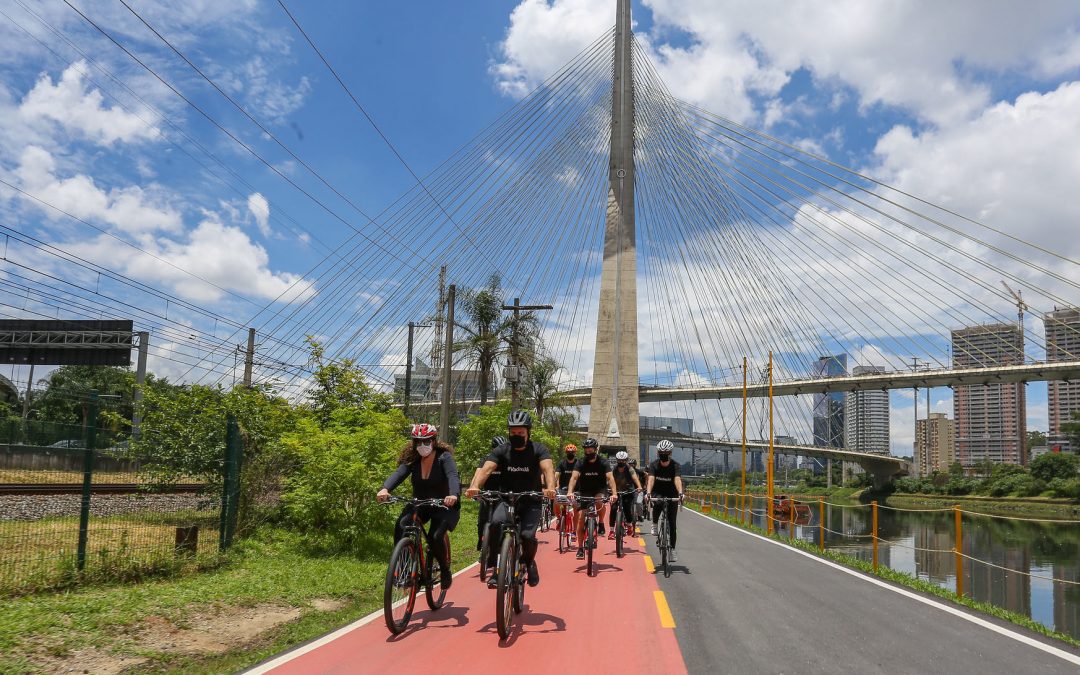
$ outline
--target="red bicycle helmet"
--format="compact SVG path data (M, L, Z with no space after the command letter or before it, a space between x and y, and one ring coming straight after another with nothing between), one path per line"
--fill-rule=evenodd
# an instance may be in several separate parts
M411 434L411 438L420 440L436 438L438 430L435 425L424 423L420 423L412 425Z

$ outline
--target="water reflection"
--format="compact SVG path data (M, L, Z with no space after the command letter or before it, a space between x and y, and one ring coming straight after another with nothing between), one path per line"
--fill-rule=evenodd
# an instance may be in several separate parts
M963 559L965 595L1027 616L1057 631L1080 638L1080 585L1065 582L1080 582L1080 525L1018 521L964 514L962 553L977 560ZM880 508L878 516L879 531L878 560L880 565L911 574L951 590L956 588L954 547L955 525L953 512L910 512ZM871 508L853 503L852 507L825 506L825 547L868 561L872 560ZM797 538L820 544L818 505L813 503L810 525L794 525ZM755 515L754 524L764 528L764 515ZM757 500L755 510L764 509L763 500ZM791 526L785 523L781 530L786 534Z

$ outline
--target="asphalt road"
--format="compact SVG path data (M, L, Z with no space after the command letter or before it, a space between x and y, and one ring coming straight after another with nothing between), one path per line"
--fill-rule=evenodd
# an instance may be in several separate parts
M835 567L808 555L686 509L679 516L679 558L670 578L655 574L661 589L665 592L676 624L675 632L689 673L737 672L742 673L1023 673L1027 675L1080 672L1080 651L1009 623L857 573ZM1055 655L1029 643L1047 644L1063 653ZM653 559L659 561L652 537L645 536ZM974 617L997 628L980 625L955 614Z

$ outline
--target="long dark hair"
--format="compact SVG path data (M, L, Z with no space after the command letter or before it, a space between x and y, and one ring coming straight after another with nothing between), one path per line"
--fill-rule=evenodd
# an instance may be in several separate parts
M399 455L398 460L399 464L411 464L421 459L417 449L418 439L410 439L405 445ZM453 453L452 447L439 441L437 436L433 440L434 449L436 457L445 452Z

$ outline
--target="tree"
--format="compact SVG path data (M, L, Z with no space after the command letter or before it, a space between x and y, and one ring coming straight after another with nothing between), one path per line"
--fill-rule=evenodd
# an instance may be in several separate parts
M1060 478L1066 480L1077 477L1080 470L1080 456L1069 453L1046 453L1032 460L1029 468L1032 475L1036 478L1048 482L1056 478Z
M571 407L565 396L560 393L558 374L562 367L556 359L548 356L538 357L527 369L522 392L524 397L535 411L539 420L546 422L548 413L554 413L556 417L566 414Z
M1026 447L1029 453L1032 448L1039 447L1047 445L1047 433L1040 431L1029 431L1027 434L1027 442Z
M311 336L307 336L311 354L310 361L314 367L313 379L315 384L307 393L307 409L311 411L322 427L328 425L338 409L351 409L355 411L370 409L381 411L389 410L393 398L389 395L378 393L365 381L362 370L349 358L336 362L327 361L324 347Z
M1075 449L1074 452L1080 452L1080 411L1073 411L1072 416L1072 421L1061 424L1061 431L1066 434L1070 441L1071 447Z
M505 299L500 275L494 274L482 289L465 289L462 294L461 309L466 321L455 321L455 327L465 333L464 339L452 345L454 353L464 353L471 363L475 364L481 376L480 389L481 405L486 405L494 366L498 359L509 351L516 327L519 354L526 356L532 353L539 341L539 323L533 312L520 312L516 320L513 314L506 314L502 309Z

